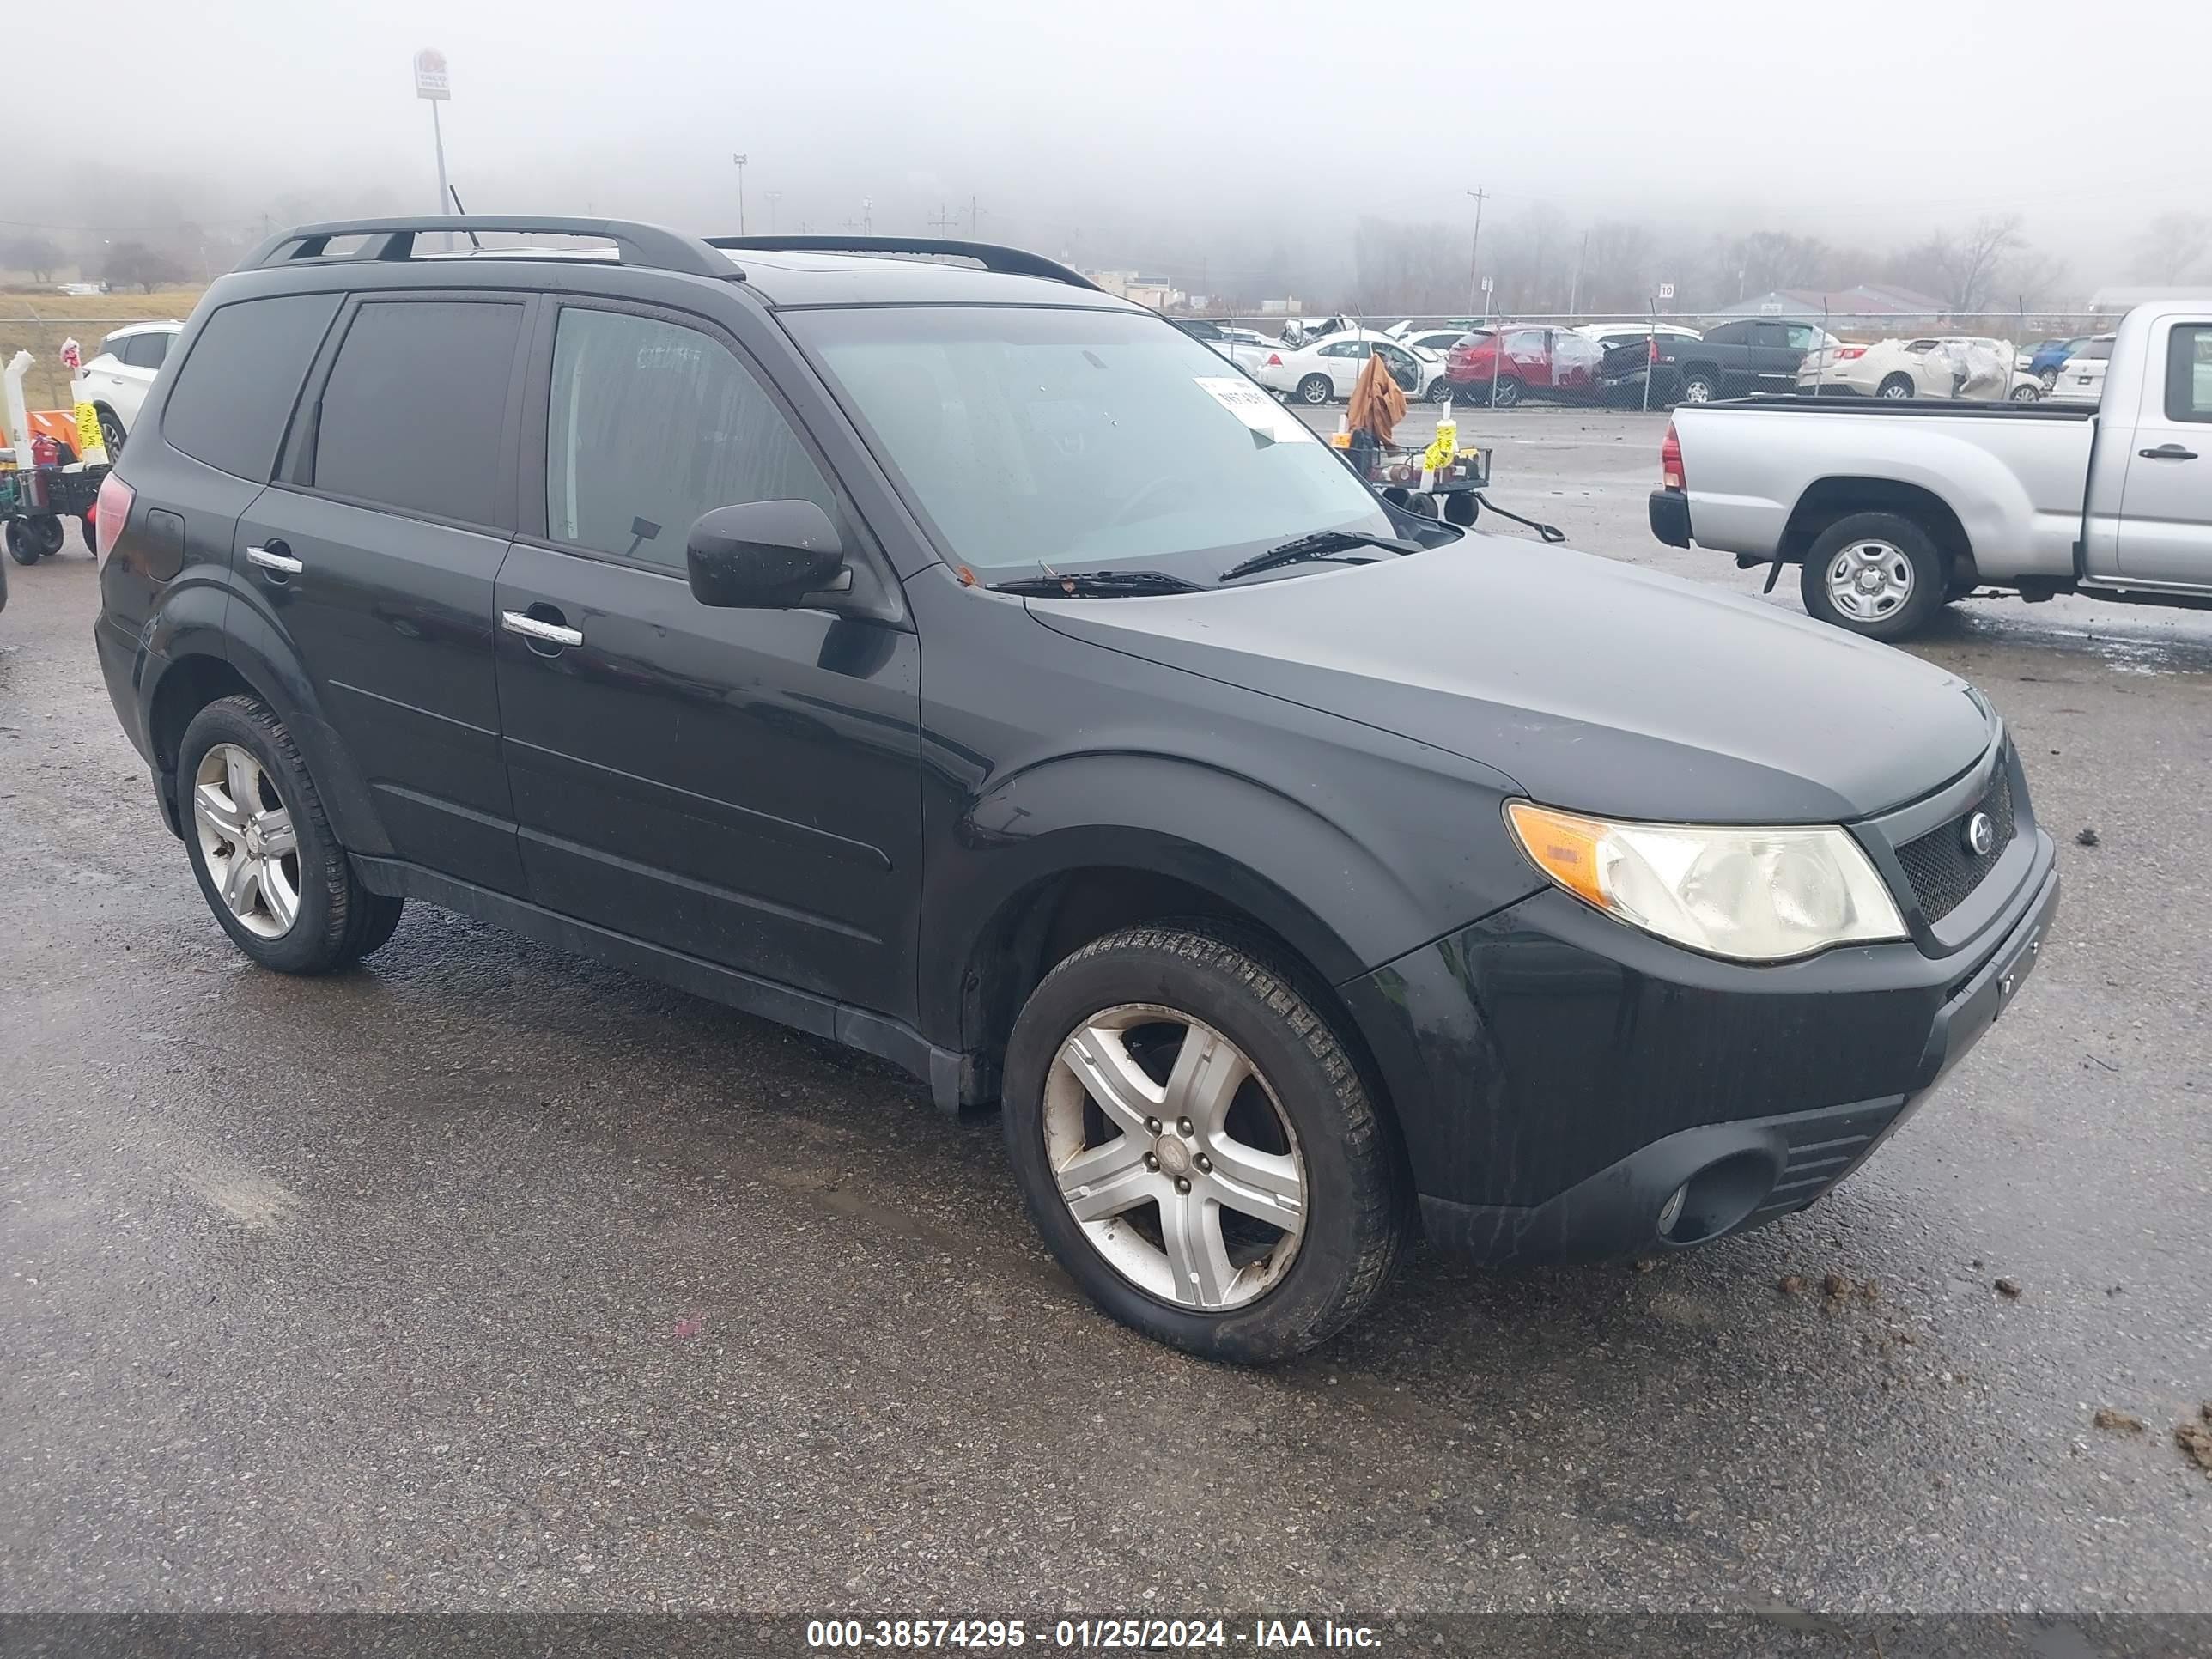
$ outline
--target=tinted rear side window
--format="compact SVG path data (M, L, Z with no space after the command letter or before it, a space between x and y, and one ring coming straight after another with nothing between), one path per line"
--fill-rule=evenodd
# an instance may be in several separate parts
M432 517L489 526L500 522L501 440L522 313L520 304L411 301L367 303L355 315L322 390L312 477L313 487L330 494Z
M240 301L221 307L204 324L168 396L161 419L162 437L175 450L228 472L258 482L267 482L286 423L307 369L338 307L339 295L300 295Z
M164 331L126 337L118 343L117 356L127 365L150 369L158 369L165 358L172 336Z

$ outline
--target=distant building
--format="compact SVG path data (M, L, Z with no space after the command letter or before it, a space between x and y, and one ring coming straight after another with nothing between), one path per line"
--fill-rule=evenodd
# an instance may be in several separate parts
M1156 310L1167 310L1186 303L1187 295L1166 279L1131 270L1101 270L1084 273L1099 288L1109 294Z
M1279 299L1263 299L1259 305L1259 313L1265 315L1298 316L1303 314L1303 302L1296 298L1288 296Z
M1865 283L1845 290L1829 292L1800 289L1772 290L1707 313L1719 318L1768 318L1819 323L1826 317L1831 324L1844 321L1912 318L1934 323L1950 309L1942 299L1894 285Z

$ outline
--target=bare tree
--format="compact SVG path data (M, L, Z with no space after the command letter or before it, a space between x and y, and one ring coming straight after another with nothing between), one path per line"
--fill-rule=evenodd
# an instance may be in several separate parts
M2136 240L2131 270L2136 280L2156 283L2177 283L2190 280L2203 264L2208 251L2212 251L2212 216L2177 211L2155 217Z
M49 238L32 234L21 234L0 240L0 269L27 271L39 284L49 283L64 258L63 250Z
M185 273L182 262L171 253L139 241L113 243L108 249L101 267L103 279L112 283L134 285L149 294L156 287L183 282Z
M1463 301L1465 295L1464 256L1455 257L1459 240L1448 225L1434 222L1409 223L1365 216L1358 222L1354 235L1355 289L1358 307L1368 314L1387 311L1439 314Z
M1961 237L1942 239L1943 253L1938 267L1944 281L1943 296L1955 312L1971 313L1984 309L1996 292L2005 262L2022 246L2020 215L1986 216L1977 221Z

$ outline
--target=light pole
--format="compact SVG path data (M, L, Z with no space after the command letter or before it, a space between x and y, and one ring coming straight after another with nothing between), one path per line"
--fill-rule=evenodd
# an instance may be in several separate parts
M1469 305L1471 310L1480 292L1479 270L1480 235L1483 208L1487 192L1478 187L1463 192L1476 203L1475 217L1470 251L1470 276Z
M738 232L741 236L745 234L744 188L743 184L744 171L748 161L746 155L732 153L732 161L737 169L738 181L738 203L739 213Z

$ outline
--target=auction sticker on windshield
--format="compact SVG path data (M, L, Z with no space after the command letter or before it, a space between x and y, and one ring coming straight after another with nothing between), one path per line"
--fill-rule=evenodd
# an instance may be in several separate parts
M1256 433L1273 440L1292 440L1299 438L1317 441L1310 429L1262 388L1244 379L1231 377L1194 377L1194 383Z

